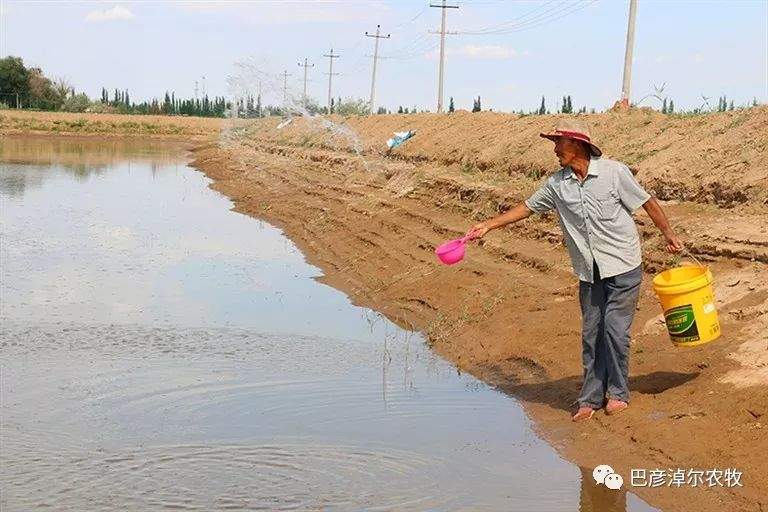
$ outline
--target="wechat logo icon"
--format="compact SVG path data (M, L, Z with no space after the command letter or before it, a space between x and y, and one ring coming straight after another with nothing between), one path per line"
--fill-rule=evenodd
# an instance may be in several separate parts
M593 469L593 477L597 485L604 485L608 488L614 490L620 490L623 484L623 478L613 470L612 466L606 465L599 465Z

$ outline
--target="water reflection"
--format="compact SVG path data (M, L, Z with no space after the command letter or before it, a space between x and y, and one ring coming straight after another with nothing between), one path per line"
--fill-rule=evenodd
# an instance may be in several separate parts
M149 165L153 173L164 166L184 163L184 144L177 142L169 142L120 138L106 141L89 138L38 136L10 136L0 137L0 161L3 167L0 177L0 192L12 196L22 196L28 187L38 188L47 177L55 175L51 168L57 168L68 172L80 182L85 182L90 175L102 173L112 166L127 161L143 162ZM19 172L18 167L10 164L25 164L25 172Z
M61 510L185 508L190 510L239 509L525 510L572 511L579 499L584 507L607 501L578 479L580 472L535 435L524 412L513 399L494 391L432 354L419 335L402 330L378 313L353 306L345 295L312 279L321 275L277 229L230 211L231 202L207 187L208 179L163 153L154 161L151 148L97 150L92 157L82 141L54 142L3 141L3 157L19 161L0 165L2 207L0 255L0 365L1 508L3 512L44 507ZM628 511L650 510L638 500L627 497Z
M613 490L608 488L604 485L598 485L593 478L593 469L580 467L581 475L581 490L579 504L579 512L627 512L627 500L626 481L624 487L618 490Z

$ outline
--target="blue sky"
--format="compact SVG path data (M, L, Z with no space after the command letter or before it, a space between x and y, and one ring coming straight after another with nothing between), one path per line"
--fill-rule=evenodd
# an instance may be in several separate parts
M0 55L20 55L28 65L41 66L48 76L65 77L78 89L98 98L101 87L128 89L134 100L162 96L165 90L175 90L177 96L192 97L196 80L202 85L203 74L209 95L225 94L236 63L246 58L259 62L260 70L275 76L287 68L292 91L301 91L302 68L296 65L306 57L316 66L310 69L309 94L325 103L328 59L321 57L332 47L343 56L334 62L334 96L369 98L373 40L362 35L380 25L392 38L381 41L376 103L393 109L399 105L435 109L437 90L437 36L427 32L439 28L440 11L420 0L210 1L129 1L121 2L0 0ZM471 108L473 96L481 95L484 108L499 110L532 110L544 94L552 111L562 95L571 94L575 107L608 108L620 95L629 0L556 0L526 1L478 0L453 2L461 8L448 10L447 30L463 32L494 30L498 33L480 35L468 33L447 36L445 96L454 96L457 108ZM690 1L639 1L632 82L633 101L651 93L662 84L679 109L700 106L702 94L715 99L723 93L740 105L752 101L768 102L768 0ZM265 102L280 103L281 88L265 86ZM649 98L642 105L655 105Z

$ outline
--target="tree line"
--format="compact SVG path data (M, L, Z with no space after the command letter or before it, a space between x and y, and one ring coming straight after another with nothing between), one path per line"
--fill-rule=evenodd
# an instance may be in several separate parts
M10 56L0 59L0 105L7 108L32 109L52 111L83 112L104 112L129 114L182 115L206 117L224 117L232 104L223 97L209 98L206 94L201 98L176 98L175 92L166 92L162 100L155 99L138 102L133 102L127 89L114 89L111 94L106 88L102 88L99 100L93 100L83 92L78 92L64 79L60 78L53 80L45 76L42 70L36 67L26 67L20 57Z
M234 105L224 97L177 98L174 92L165 91L164 98L133 102L127 89L102 90L99 100L93 100L83 92L78 93L65 79L59 78L54 80L46 76L39 67L26 67L20 57L8 56L0 60L0 108L22 108L42 110L77 112L99 112L132 114L179 115L209 117L226 117ZM286 105L282 106L262 105L261 96L247 96L234 101L237 117L283 116L292 113L356 115L360 116L371 114L368 103L362 99L346 98L332 98L330 108L321 106L312 98L302 98L299 105ZM715 110L702 95L703 105L690 111L676 111L673 99L656 95L662 114L701 114ZM586 105L575 111L571 95L562 96L559 106L555 112L567 114L588 112ZM718 98L717 111L721 112L750 107L736 105L724 95ZM519 115L543 115L551 113L542 95L540 105L528 112L518 110ZM396 112L404 114L429 111L399 106ZM481 97L477 96L473 101L472 112L482 112ZM376 114L388 114L393 112L384 107L377 107ZM450 97L448 112L455 112L454 98ZM756 98L750 103L753 107L759 105ZM589 113L595 113L595 109L591 108Z

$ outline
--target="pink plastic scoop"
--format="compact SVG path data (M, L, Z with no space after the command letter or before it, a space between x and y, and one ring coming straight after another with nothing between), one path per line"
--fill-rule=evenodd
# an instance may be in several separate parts
M448 265L452 265L462 260L465 254L465 243L473 238L470 233L463 237L443 243L435 249L435 253L440 261L444 264Z

